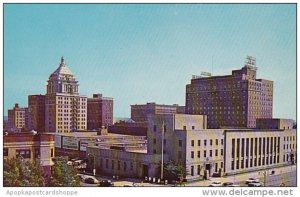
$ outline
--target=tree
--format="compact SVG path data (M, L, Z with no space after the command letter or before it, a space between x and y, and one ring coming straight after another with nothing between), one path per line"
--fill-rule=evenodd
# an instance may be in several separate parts
M39 160L36 160L32 161L26 160L21 157L16 157L18 158L6 159L4 161L3 170L4 186L22 187L23 186L27 187L30 186L45 186L45 180L43 176L43 171Z
M180 179L185 177L188 173L187 174L187 169L182 165L178 163L176 163L172 161L171 161L167 163L164 163L164 169L163 173L164 175L164 179L173 180L180 180Z
M63 157L58 157L54 159L56 160L55 161L52 172L52 176L50 178L48 185L58 187L56 186L67 187L80 186L80 180L78 176L77 175L77 171L71 166L67 165L67 158Z

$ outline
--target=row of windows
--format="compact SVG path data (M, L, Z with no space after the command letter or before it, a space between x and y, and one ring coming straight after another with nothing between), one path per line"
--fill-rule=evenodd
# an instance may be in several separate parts
M190 174L191 176L195 176L194 168L193 164L190 169ZM201 171L202 168L204 168L199 165L197 165L197 175L200 175ZM214 167L214 171L217 172L221 169L218 168L218 163L215 163ZM220 162L220 168L221 168L225 167L223 166L223 162Z
M220 139L220 141L219 139L215 139L214 142L215 140L215 145L219 145L219 141L221 144L222 146L224 143L224 139ZM206 140L203 140L204 146L208 146L207 145L208 140L204 139ZM211 146L213 145L213 139L210 139L209 142L210 146ZM180 140L178 142L180 148L182 145L182 140ZM194 147L195 143L194 144L194 140L191 140L191 146ZM201 140L198 140L197 143L198 146L201 146Z
M112 160L110 161L111 165L110 167L113 171L114 169L119 170L121 170L121 161L116 161L116 165L117 165L115 169L115 160ZM127 166L127 162L124 161L122 166L124 167L122 168L124 172L126 172L128 167ZM105 159L105 168L108 169L109 167L109 159ZM130 162L129 170L133 171L133 164L134 163ZM103 168L103 160L101 157L100 162L100 168Z
M254 167L267 165L271 164L270 165L274 163L275 164L280 162L279 159L279 155L275 155L273 156L258 158L249 158L251 159L246 158L244 161L244 159L235 161L236 160L231 161L231 170L235 170ZM249 162L250 160L250 164Z
M214 154L214 156L218 157L219 155L219 150L217 149L215 149ZM203 152L203 157L206 158L207 156L207 152L205 149ZM209 157L212 157L213 155L213 150L209 150ZM196 158L194 156L194 151L191 151L191 157L192 159ZM220 154L222 157L224 153L223 149L220 149ZM200 158L200 151L197 151L197 158ZM177 155L179 155L182 153L180 152L181 153ZM180 156L179 160L181 158Z
M58 97L58 100L71 100L71 101L75 100L79 101L82 100L80 101L85 101L88 99L86 98L81 98L67 97Z
M283 138L285 139L282 141L293 141L291 140L295 141L295 136L288 136Z

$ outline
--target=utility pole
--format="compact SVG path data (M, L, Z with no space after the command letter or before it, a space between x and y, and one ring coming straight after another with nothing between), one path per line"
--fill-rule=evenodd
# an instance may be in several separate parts
M161 142L162 140L161 145L161 175L160 177L162 181L163 179L163 174L164 160L164 131L165 133L164 128L165 128L164 124L164 120L163 122L162 127L162 131Z

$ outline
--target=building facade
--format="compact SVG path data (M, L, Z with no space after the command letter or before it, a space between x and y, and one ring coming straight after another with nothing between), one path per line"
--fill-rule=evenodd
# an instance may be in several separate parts
M169 114L184 113L183 110L183 106L180 106L176 104L170 105L159 104L153 103L148 103L146 104L139 105L135 104L136 105L131 105L131 119L135 121L136 122L145 122L147 121L147 117L152 114L152 115L159 114Z
M186 113L191 114L202 114L207 115L208 128L236 127L255 128L256 124L256 119L261 118L272 118L273 94L273 82L265 79L257 79L256 76L257 67L255 65L255 59L248 56L245 66L241 69L232 71L232 75L220 76L193 77L190 84L186 85Z
M96 158L96 165L100 173L109 174L120 175L125 173L122 167L116 169L116 163L123 164L124 160L138 164L134 172L134 176L142 178L146 175L158 178L160 177L160 166L163 157L164 164L170 161L178 163L185 167L188 172L186 180L195 180L205 178L212 176L219 176L267 169L287 165L291 165L296 162L296 129L291 129L292 120L283 120L281 126L277 128L273 125L268 125L272 127L262 127L259 129L207 129L206 115L168 114L149 116L147 135L147 152L141 153L124 151L120 150L104 149L100 147L87 147L87 153L94 154ZM145 158L148 158L146 163Z
M105 97L102 96L102 94L95 94L94 93L93 98L88 98L87 101L87 126L88 130L92 130L95 129L97 130L103 127L107 127L111 125L113 125L113 98Z
M26 127L30 130L34 130L40 132L45 132L45 95L29 95L28 98L28 127Z
M79 95L79 85L74 75L71 71L66 65L62 56L59 67L50 75L47 86L47 92L45 98L45 132L71 132L83 130L86 130L87 126L87 97Z
M28 108L22 108L18 106L20 105L16 103L13 109L9 109L8 112L8 126L10 130L21 131L21 129L25 129L27 124L28 116Z
M18 156L22 156L22 158L27 159L32 161L36 159L39 159L43 168L45 177L51 175L51 166L54 164L51 158L55 157L55 145L54 136L49 134L37 134L29 132L23 133L9 133L7 132L3 138L4 145L3 149L3 153L4 159L10 159Z

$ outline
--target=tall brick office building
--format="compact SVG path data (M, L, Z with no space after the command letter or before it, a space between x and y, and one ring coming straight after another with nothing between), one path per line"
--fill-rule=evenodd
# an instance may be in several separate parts
M261 118L265 119L272 118L273 94L273 81L262 79L257 79L256 76L257 67L255 66L256 62L255 58L248 56L245 66L239 70L233 70L231 75L219 76L195 77L191 80L191 83L186 85L186 113L191 114L200 114L207 115L207 120L208 128L233 127L243 127L252 128L256 127L256 119Z

